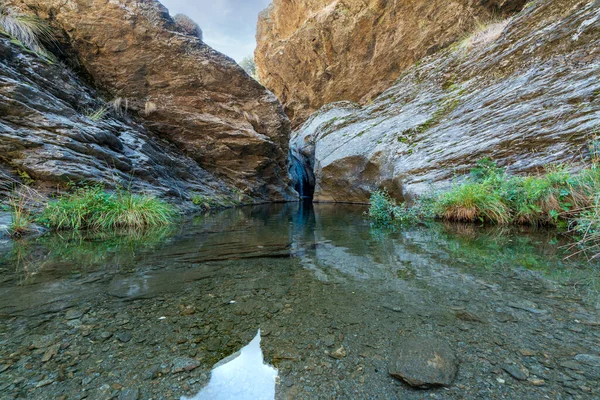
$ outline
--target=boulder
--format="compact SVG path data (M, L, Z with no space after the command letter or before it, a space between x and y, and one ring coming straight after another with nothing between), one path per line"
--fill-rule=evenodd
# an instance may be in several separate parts
M443 0L425 1L375 0L315 0L301 1L276 0L259 16L255 57L260 81L277 95L282 102L295 127L302 123L315 111L327 103L344 100L367 102L389 87L405 69L421 58L449 45L477 25L488 21L494 16L505 16L521 9L527 0L469 0L447 1Z
M456 377L458 370L458 360L448 344L438 339L421 337L408 337L402 339L399 345L394 349L392 359L389 365L389 373L394 377L400 379L411 386L421 388L426 388L438 386L450 386Z

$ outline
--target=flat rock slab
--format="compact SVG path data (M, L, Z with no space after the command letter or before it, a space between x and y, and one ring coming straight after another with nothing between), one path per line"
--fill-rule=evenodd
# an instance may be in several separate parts
M401 380L414 387L425 388L437 386L447 386L451 385L457 375L459 362L453 351L446 342L434 338L416 337L403 338L400 343L394 350L393 357L389 366L389 372L392 376Z

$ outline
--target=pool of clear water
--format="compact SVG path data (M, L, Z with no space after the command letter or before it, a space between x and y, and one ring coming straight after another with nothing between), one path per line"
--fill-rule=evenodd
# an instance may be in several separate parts
M581 254L571 257L570 240L554 231L435 223L425 226L385 229L370 226L360 206L289 204L234 208L201 216L176 226L147 231L106 234L59 233L34 239L0 243L0 398L176 399L199 396L217 379L217 369L241 356L261 329L260 348L267 372L276 368L275 399L338 399L506 398L537 399L598 398L600 339L599 266ZM460 359L459 374L451 387L425 390L414 389L387 374L396 345L409 335L432 337L447 342ZM259 389L259 379L245 379L239 371L217 386L224 399L255 390L272 399L271 389ZM245 364L242 357L232 365L250 372L264 364Z

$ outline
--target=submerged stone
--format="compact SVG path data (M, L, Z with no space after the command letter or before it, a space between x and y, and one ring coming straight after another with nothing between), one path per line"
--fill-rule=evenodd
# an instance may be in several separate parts
M394 351L394 354L389 366L389 372L392 376L401 380L414 387L425 388L439 386L450 386L457 375L459 362L455 354L446 342L433 338L411 337L409 338L404 338Z

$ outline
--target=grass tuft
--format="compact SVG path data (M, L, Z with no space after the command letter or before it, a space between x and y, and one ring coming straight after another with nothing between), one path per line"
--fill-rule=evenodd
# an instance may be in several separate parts
M41 221L56 230L67 229L77 230L81 229L104 230L123 228L132 228L139 229L148 227L166 225L172 223L176 214L174 208L161 200L149 196L134 194L127 191L119 191L115 194L106 193L100 186L91 186L78 189L73 193L66 195L57 200L48 204L41 217Z
M15 9L0 3L0 32L10 36L15 43L19 44L28 49L49 60L53 61L54 57L45 48L43 43L56 43L56 39L50 26L47 22L36 16L23 14Z

